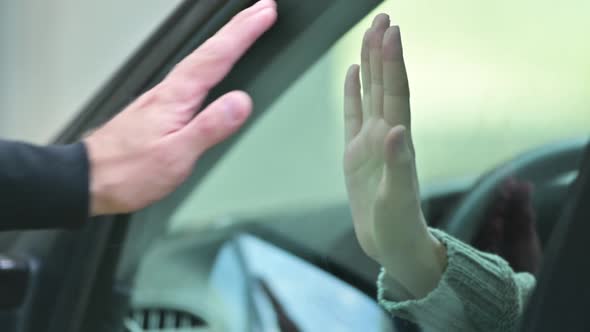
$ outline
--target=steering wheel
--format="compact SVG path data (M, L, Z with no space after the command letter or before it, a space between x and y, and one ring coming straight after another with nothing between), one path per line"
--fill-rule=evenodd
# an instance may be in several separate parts
M484 214L499 187L507 177L513 176L519 179L523 179L531 182L537 187L543 184L557 179L561 176L577 171L586 146L589 142L588 137L584 137L543 146L525 153L495 169L482 177L466 195L462 198L457 206L442 223L440 227L451 235L467 243L471 243L484 221Z

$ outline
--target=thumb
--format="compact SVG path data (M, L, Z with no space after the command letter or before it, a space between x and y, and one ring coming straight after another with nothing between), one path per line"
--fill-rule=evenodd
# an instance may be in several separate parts
M409 195L413 192L418 193L417 180L413 154L409 145L406 127L399 125L391 129L385 139L385 160L386 164L385 171L385 179L388 189L396 194Z
M232 91L222 96L213 102L178 132L179 139L183 140L183 144L192 151L200 154L204 152L208 149L221 142L239 130L249 116L252 110L252 101L249 95L242 91Z

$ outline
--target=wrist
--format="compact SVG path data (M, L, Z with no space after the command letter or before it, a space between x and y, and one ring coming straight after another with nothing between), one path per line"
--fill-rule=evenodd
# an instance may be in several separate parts
M415 241L415 246L410 250L405 250L401 256L393 260L384 260L382 264L386 271L383 282L390 291L390 295L396 298L409 299L414 299L423 298L437 287L443 274L447 264L447 260L446 247L428 231L426 236L421 239Z
M385 298L398 302L413 300L417 298L411 291L392 276L391 272L389 272L385 266L379 280L382 291Z
M110 168L112 162L107 151L104 151L104 147L90 135L83 140L87 151L89 163L89 181L90 215L94 216L113 213L112 204L113 183Z

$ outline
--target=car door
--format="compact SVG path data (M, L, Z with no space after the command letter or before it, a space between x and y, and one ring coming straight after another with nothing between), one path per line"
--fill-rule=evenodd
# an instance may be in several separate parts
M4 233L0 239L0 283L2 298L0 310L0 330L10 332L47 331L95 331L118 330L121 316L127 314L126 302L114 290L113 278L129 228L145 228L151 231L134 233L134 248L121 263L122 274L132 276L135 269L133 253L140 254L149 244L151 238L163 225L156 214L140 223L130 222L130 214L95 218L82 229L75 231L51 230ZM209 96L209 101L217 98L222 92L234 87L243 87L254 96L259 110L271 103L308 67L315 61L346 31L380 2L376 0L364 1L345 0L307 1L279 0L279 22L238 64L236 68ZM117 113L127 104L159 81L172 66L211 35L237 12L254 2L246 0L211 0L187 1L177 9L96 95L56 139L55 143L73 142ZM180 204L183 191L197 184L239 137L239 135L212 150L201 159L197 170L185 185L164 202L167 206L159 212L164 215ZM261 116L260 112L253 115L252 123Z

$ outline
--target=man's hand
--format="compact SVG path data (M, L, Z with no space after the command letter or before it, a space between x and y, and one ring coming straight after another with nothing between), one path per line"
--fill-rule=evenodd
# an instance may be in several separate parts
M356 235L365 253L386 268L388 278L396 288L404 288L397 295L408 292L414 297L422 297L434 288L438 282L446 263L445 248L429 233L421 209L413 146L410 131L410 109L408 81L403 58L399 28L390 24L388 16L381 14L375 18L372 26L365 34L362 46L361 62L363 97L359 80L359 67L354 65L348 70L345 86L345 104L344 109L346 146L344 158L344 167L346 182Z
M237 15L215 35L177 65L162 82L141 96L114 118L85 139L90 162L91 215L131 212L144 207L162 198L171 192L189 176L197 160L206 150L225 139L238 130L248 117L252 109L252 101L246 93L238 91L229 92L198 112L209 91L225 77L237 61L258 38L273 25L277 17L275 0L261 0Z

